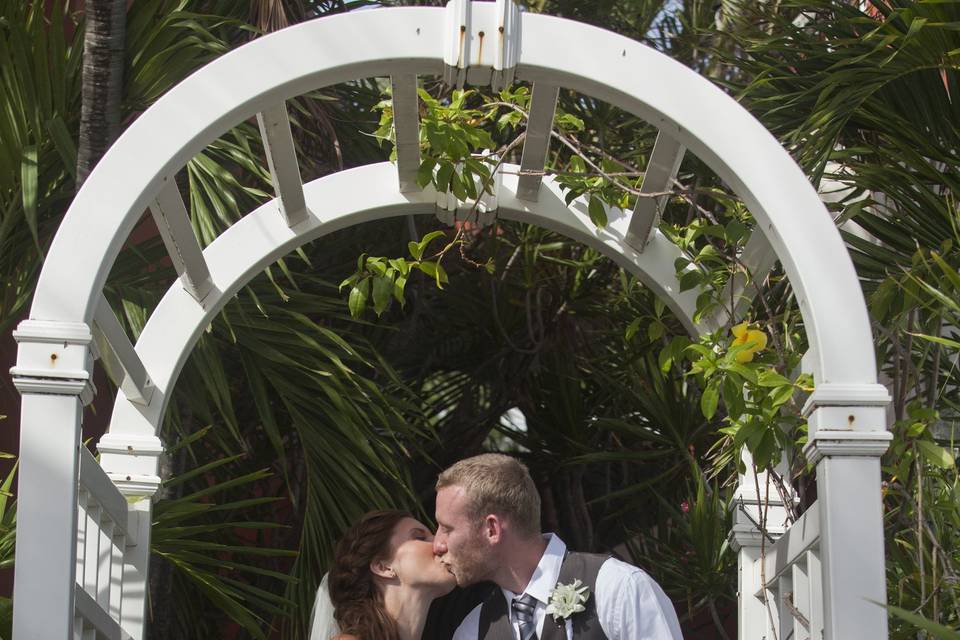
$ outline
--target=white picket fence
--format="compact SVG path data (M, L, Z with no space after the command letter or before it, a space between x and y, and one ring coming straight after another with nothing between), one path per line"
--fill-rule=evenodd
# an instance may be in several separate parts
M124 558L128 546L135 545L134 532L138 529L129 522L131 515L125 498L108 477L92 454L84 446L80 450L77 534L77 543L74 630L74 640L126 640L132 637L120 627L123 590Z
M767 604L768 625L777 631L763 640L822 640L824 626L822 576L820 556L820 504L814 503L785 532L765 553L763 559L763 577L767 588L759 590L754 596Z

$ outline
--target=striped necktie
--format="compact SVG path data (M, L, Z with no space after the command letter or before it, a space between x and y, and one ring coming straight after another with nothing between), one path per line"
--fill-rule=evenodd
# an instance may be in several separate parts
M534 618L534 613L537 601L535 597L529 594L525 594L520 597L513 600L511 604L514 614L519 624L520 640L529 640L536 637L536 626Z

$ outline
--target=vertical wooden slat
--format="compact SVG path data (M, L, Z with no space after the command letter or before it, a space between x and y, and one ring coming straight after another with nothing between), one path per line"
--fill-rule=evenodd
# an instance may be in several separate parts
M167 178L157 197L151 205L150 209L168 253L184 287L198 302L202 302L209 293L212 287L209 270L190 222L188 213L173 176Z
M559 91L559 87L539 82L533 85L530 109L520 166L521 174L518 180L517 197L523 200L536 202L542 180L542 175L524 175L523 172L540 172L544 169L550 142L553 123Z
M641 194L655 194L670 190L672 186L685 152L684 147L675 139L661 130L657 137L644 177L640 190ZM643 251L659 221L663 204L666 200L666 196L650 197L639 196L631 217L625 241L639 251Z
M101 518L97 572L97 583L96 600L105 610L109 608L111 598L110 594L112 574L113 551L114 547L112 537L115 527L113 522L105 517L102 512Z
M402 74L391 77L392 96L399 183L399 190L404 193L419 191L420 187L417 183L417 174L420 163L419 124L419 101L417 93L417 76L413 74Z
M806 553L791 567L793 592L792 599L797 615L793 615L792 636L797 640L806 640L810 638L809 626L810 616L810 592L809 577L807 573Z
M298 162L285 101L259 113L257 117L263 140L275 193L280 201L280 209L289 227L293 226L307 219L307 213Z
M761 284L767 277L777 261L777 256L764 235L759 229L755 229L739 257L739 263L750 275L749 279L742 269L738 269L730 278L726 284L721 299L723 305L731 309L732 316L735 320L743 317L752 304L757 292L756 288L752 283Z
M105 297L101 294L95 312L95 324L106 343L106 350L100 356L108 361L107 372L114 378L122 376L121 380L114 380L131 402L145 405L149 404L154 388L141 359L134 348Z
M87 538L85 548L85 554L83 578L82 586L87 593L94 597L98 592L99 565L100 529L101 510L94 500L89 500L87 506Z
M807 572L809 580L810 626L810 640L823 640L824 614L824 597L822 577L822 570L819 549L815 548L807 551Z
M775 607L778 613L778 617L779 627L777 635L778 639L791 640L796 640L793 634L793 616L791 610L793 595L793 587L792 583L791 572L787 571L785 575L781 577L777 580L778 592L775 602Z
M76 577L81 580L84 573L84 564L86 556L87 509L88 494L81 485L78 492L78 506L77 529L76 544L77 548L76 553Z
M124 549L126 542L126 536L118 535L113 539L110 547L112 556L110 568L110 586L109 613L113 619L120 621L122 612L123 580L123 574L124 570L123 563Z

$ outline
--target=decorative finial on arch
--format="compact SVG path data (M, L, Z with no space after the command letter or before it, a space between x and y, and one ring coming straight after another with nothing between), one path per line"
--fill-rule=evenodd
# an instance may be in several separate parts
M512 84L520 51L521 21L520 11L513 0L496 0L492 3L467 0L451 0L446 4L444 58L444 81L449 85L461 88L466 84L481 86L490 85L493 90L497 91Z

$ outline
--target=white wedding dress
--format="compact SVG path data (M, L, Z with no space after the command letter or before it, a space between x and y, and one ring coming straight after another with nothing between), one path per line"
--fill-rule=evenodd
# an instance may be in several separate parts
M310 627L309 640L329 640L341 633L334 617L334 609L329 595L328 580L328 574L324 574L317 591L310 621Z

